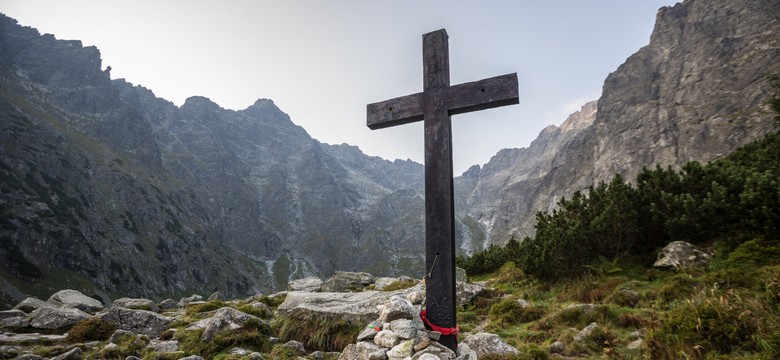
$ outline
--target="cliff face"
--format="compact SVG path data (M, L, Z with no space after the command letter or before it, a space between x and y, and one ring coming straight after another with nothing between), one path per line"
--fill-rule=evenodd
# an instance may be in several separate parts
M409 161L389 161L366 155L350 145L325 145L312 138L269 100L262 99L242 111L226 110L204 97L192 97L179 107L123 80L113 80L101 67L100 52L77 41L57 40L0 15L0 257L0 300L61 289L64 282L93 294L157 297L218 290L229 296L282 289L289 279L311 275L328 276L336 270L360 270L382 275L405 274L421 276L424 262L423 166ZM771 115L764 103L769 91L767 75L780 73L780 2L769 0L688 1L660 10L651 41L606 79L601 100L585 105L558 127L548 126L528 148L502 150L482 167L475 166L455 180L457 245L465 254L514 237L531 236L536 212L551 210L560 198L619 173L630 180L645 166L678 166L690 160L709 161L772 130Z
M328 276L335 270L372 270L383 275L422 269L422 165L411 162L392 162L364 155L356 147L326 145L315 141L269 100L262 99L242 111L225 110L204 97L191 97L179 108L148 90L121 80L111 80L107 71L102 71L99 51L75 41L63 41L17 24L14 20L0 15L0 130L0 202L1 206L0 241L0 289L19 298L20 293L62 287L61 281L77 282L87 291L149 296L218 290L228 294L247 294L284 288L289 278L310 275Z
M550 210L559 198L620 173L627 179L633 179L643 167L658 165L677 167L691 160L705 162L727 154L739 146L759 138L773 128L766 100L769 89L768 76L780 72L780 2L770 0L743 1L733 0L719 1L687 0L674 6L660 9L650 43L632 56L606 79L597 106L587 105L575 116L591 119L592 123L571 118L558 129L546 128L528 149L502 150L477 174L475 186L461 190L467 207L464 212L481 223L489 243L503 243L513 236L533 235L534 212Z

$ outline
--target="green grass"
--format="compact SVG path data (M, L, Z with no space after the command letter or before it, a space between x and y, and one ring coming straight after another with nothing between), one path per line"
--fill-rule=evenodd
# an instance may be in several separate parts
M620 264L620 270L587 275L577 279L552 282L540 281L527 277L513 264L507 264L496 272L479 278L493 288L458 309L458 322L461 329L460 339L477 330L496 333L510 344L524 351L524 358L543 359L549 357L549 346L556 341L564 342L566 356L590 359L765 359L780 358L780 267L774 260L759 258L765 253L755 244L747 244L723 261L713 263L710 268L684 272L652 269L641 263ZM576 334L592 322L599 324L592 336L584 341L574 341ZM626 348L634 339L639 330L645 343L637 349ZM534 306L523 310L517 299L528 300Z

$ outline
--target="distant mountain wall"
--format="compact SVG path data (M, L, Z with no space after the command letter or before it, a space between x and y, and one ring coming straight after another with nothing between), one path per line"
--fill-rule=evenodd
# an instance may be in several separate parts
M632 180L643 167L664 166L678 167L689 161L706 162L725 155L742 145L758 138L773 129L772 115L765 101L770 91L768 76L780 73L780 2L772 0L725 0L719 1L687 0L673 6L660 9L650 43L631 56L605 80L601 97L596 104L588 104L557 128L549 127L527 148L503 150L480 170L470 171L459 192L466 207L461 212L476 220L484 230L487 243L504 243L513 235L519 238L532 234L536 211L550 211L560 198L595 183L608 180L617 173Z
M65 285L104 298L117 294L155 298L218 291L230 296L282 290L289 279L313 275L327 277L337 270L368 271L378 275L405 274L420 277L424 269L423 165L408 161L390 161L365 155L353 145L326 145L310 137L270 100L262 99L242 111L225 110L205 97L190 97L180 108L101 69L100 51L76 41L58 40L0 14L0 305L14 303L27 295L47 296ZM605 79L602 97L569 117L560 127L548 126L528 148L502 150L483 166L474 166L455 180L457 245L462 254L533 234L535 213L552 209L560 198L619 173L631 180L646 165L678 166L690 160L709 161L772 130L771 114L764 103L770 90L766 76L780 73L780 1L689 0L660 10L650 42Z

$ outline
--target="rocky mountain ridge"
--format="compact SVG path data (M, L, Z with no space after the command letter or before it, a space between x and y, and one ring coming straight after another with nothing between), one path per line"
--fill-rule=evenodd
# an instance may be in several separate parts
M550 211L558 199L619 174L631 181L643 168L657 165L679 167L689 161L706 162L725 155L742 145L762 137L774 128L767 100L771 88L769 78L780 73L780 3L771 0L745 1L730 0L714 2L686 0L673 6L660 8L649 44L631 56L605 80L601 96L596 105L586 105L575 117L592 118L592 124L579 128L573 125L584 121L571 118L558 129L564 137L546 139L555 128L546 128L528 149L503 150L479 171L470 175L478 179L466 192L465 204L481 204L464 210L482 225L487 243L504 243L513 235L519 239L532 234L536 211ZM513 167L522 168L523 174L505 170Z
M229 295L250 295L284 287L288 280L313 275L327 277L336 270L367 271L380 275L423 274L423 167L418 163L365 156L356 146L321 144L266 98L241 111L226 110L204 97L191 97L179 108L142 87L110 78L110 72L102 70L99 51L75 41L58 40L0 15L0 205L0 289L6 306L25 296L55 292L65 282L78 284L80 290L102 299L118 293L130 296L160 297L218 290ZM559 198L620 173L629 179L646 165L678 166L689 160L708 161L760 136L772 128L771 115L763 104L768 92L767 75L780 73L780 22L776 17L780 4L768 0L711 2L691 0L661 10L650 42L607 78L600 101L586 104L559 127L547 127L528 148L502 150L485 166L475 166L456 179L457 245L465 253L532 234L535 212L552 209Z

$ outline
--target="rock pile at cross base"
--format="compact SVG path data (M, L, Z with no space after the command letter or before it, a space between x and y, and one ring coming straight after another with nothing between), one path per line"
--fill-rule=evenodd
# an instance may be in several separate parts
M237 300L223 300L223 296L216 292L206 300L199 294L177 300L169 299L157 302L147 299L119 298L108 306L76 290L60 290L45 301L35 298L27 298L10 310L0 312L0 359L46 359L39 350L44 346L50 349L46 354L50 359L115 358L123 359L158 358L202 359L204 355L182 348L179 335L196 334L199 342L206 344L218 342L218 338L252 330L267 336L267 341L275 347L272 353L266 354L239 347L224 350L231 354L250 359L274 358L278 350L315 359L472 359L486 355L519 354L518 350L505 343L496 335L484 333L470 335L459 345L457 354L437 342L441 333L427 330L419 316L425 296L424 285L408 277L392 278L376 278L366 273L337 272L333 277L324 281L312 277L289 282L289 291ZM369 325L341 353L308 352L300 342L291 340L283 344L270 333L269 321L276 317L305 314L310 317L331 316ZM100 339L79 340L75 338L78 326L89 321L106 324L112 329ZM470 301L485 288L482 284L471 284L461 281L458 285L458 302L463 303ZM387 291L381 290L398 283L413 285L404 289ZM266 304L270 302L280 304L274 313Z

